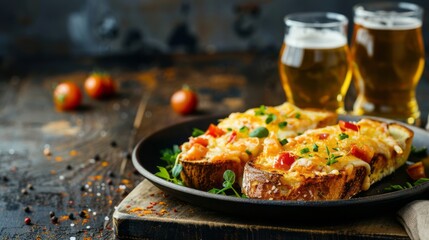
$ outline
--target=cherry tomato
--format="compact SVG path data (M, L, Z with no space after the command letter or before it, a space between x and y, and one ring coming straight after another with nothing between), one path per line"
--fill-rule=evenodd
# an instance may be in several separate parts
M213 124L210 124L208 129L206 133L209 135L210 135L216 138L217 137L219 137L226 133L220 128Z
M109 74L99 73L92 73L85 81L84 87L87 94L91 97L96 99L100 99L112 96L115 92L115 85L114 81L110 75Z
M289 152L283 152L285 153L281 153L281 154L277 159L274 164L274 168L285 170L289 170L291 165L294 163L297 157L291 153Z
M354 144L353 144L351 148L351 154L356 157L368 163L370 163L374 155L374 153L371 148L366 145L363 145L360 147Z
M209 146L208 145L208 140L204 138L200 137L196 137L198 138L191 138L190 143L193 144L199 144L205 147Z
M424 166L422 162L421 161L416 163L415 163L407 167L406 171L410 178L414 180L417 180L421 178L426 178L426 176Z
M75 83L71 82L65 82L61 83L55 88L54 93L54 103L57 109L60 110L70 110L74 109L80 105L81 103L82 98L82 94L80 89Z
M192 90L186 87L183 88L175 92L171 97L170 102L171 106L175 112L176 112L183 115L189 114L195 111L197 107L198 103L198 101L197 94Z

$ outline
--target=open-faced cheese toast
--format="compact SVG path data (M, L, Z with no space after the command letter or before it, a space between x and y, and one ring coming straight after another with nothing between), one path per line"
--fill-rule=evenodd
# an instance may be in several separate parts
M318 110L302 110L289 103L285 103L274 107L262 107L250 109L242 113L232 113L227 118L223 119L216 125L210 125L205 133L197 137L190 137L188 142L181 145L181 152L178 157L180 163L183 167L180 175L183 181L186 186L202 190L206 190L221 187L224 180L223 175L226 169L234 171L238 183L240 184L244 167L249 160L258 156L263 149L264 140L268 135L280 142L285 142L287 138L295 136L309 129L326 126L330 124L335 124L337 118L337 114L331 112Z
M323 200L348 199L360 192L368 189L370 185L390 174L406 162L411 149L413 132L405 126L395 123L386 123L369 119L363 119L358 122L351 122L341 121L336 125L310 130L299 136L292 138L288 138L288 143L281 145L275 137L271 135L264 140L262 153L246 165L243 175L242 192L250 198L285 200Z

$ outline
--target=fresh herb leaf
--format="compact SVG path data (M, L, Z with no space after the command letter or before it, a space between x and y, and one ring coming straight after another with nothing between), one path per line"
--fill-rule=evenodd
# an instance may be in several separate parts
M269 114L265 121L266 124L268 124L275 120L277 118L276 115L272 114Z
M340 133L339 135L339 139L342 140L343 140L350 137L349 136L349 135L345 133Z
M300 154L305 154L311 151L309 149L307 146L306 148L304 148L300 150Z
M314 152L318 152L318 146L315 142L313 145L313 150Z
M418 179L415 183L414 181L414 186L420 185L421 184L425 182L429 182L429 178L422 178Z
M255 137L262 138L267 137L269 134L269 132L267 128L263 127L259 127L255 129L251 132L250 132L249 136L251 137Z
M288 122L284 121L279 123L278 124L279 128L281 129L285 128L288 124Z
M239 130L240 133L247 133L249 129L247 126L242 126Z
M429 178L421 178L417 180L412 184L410 182L406 182L405 185L392 185L383 189L386 191L393 191L402 190L406 189L411 188L414 186L416 186L422 184L426 182L429 182Z
M175 165L172 170L172 174L174 178L177 178L180 174L181 170L182 172L183 167L180 163L176 165Z
M299 112L295 114L295 118L300 119L301 115Z
M427 147L422 147L418 148L413 145L411 147L411 153L416 156L420 156L422 157L427 156Z
M178 155L181 151L178 145L174 145L171 149L169 148L161 150L161 159L167 162L166 168L172 168L176 161L176 159Z
M283 146L288 143L288 140L286 138L281 140L279 138L279 143Z
M245 196L246 195L241 195L237 192L233 186L235 182L235 174L231 169L230 171L229 169L225 171L223 175L224 181L222 185L223 187L222 189L214 188L208 191L210 193L226 195L225 191L231 191L235 194L232 196L241 197Z
M329 165L329 166L337 162L339 161L337 159L343 156L341 155L339 155L335 156L335 155L330 153L329 149L326 145L326 150L328 157L326 158L327 160L327 165Z
M159 169L159 172L155 173L155 175L164 179L168 180L170 179L170 175L166 168L159 166L156 167Z
M245 151L249 156L253 154L252 153L250 150L246 149Z
M205 132L202 130L197 128L193 128L192 135L193 137L197 137L204 134Z
M227 128L227 131L232 131L232 128Z
M261 116L267 114L265 113L266 109L266 106L262 105L258 108L260 109L255 110L255 115L257 116Z

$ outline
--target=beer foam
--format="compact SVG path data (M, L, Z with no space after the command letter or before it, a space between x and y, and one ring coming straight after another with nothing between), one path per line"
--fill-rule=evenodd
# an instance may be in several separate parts
M422 21L418 19L409 17L386 17L378 16L376 17L364 19L363 17L357 17L354 19L355 23L359 24L366 28L370 29L381 30L407 30L414 29L418 28L422 26Z
M323 30L318 30L310 28L303 29L301 28L291 28L285 38L284 41L286 45L293 47L309 49L327 49L338 48L343 46L347 44L347 38L342 33L335 31L325 29Z

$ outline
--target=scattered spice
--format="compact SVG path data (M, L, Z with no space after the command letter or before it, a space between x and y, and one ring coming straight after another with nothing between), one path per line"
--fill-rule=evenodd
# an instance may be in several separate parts
M55 212L54 211L50 211L49 214L49 215L51 218L55 216Z
M111 144L110 142L111 147L116 148L117 146L117 145L116 141L111 141Z
M75 217L73 213L70 213L68 216L69 219L71 220L75 220Z
M27 189L21 189L21 194L25 195L29 194L28 193Z
M98 154L96 154L93 159L96 161L99 161L100 159L100 155Z
M60 162L64 159L60 156L56 156L55 159L55 161Z
M51 217L51 221L53 224L57 224L58 222L58 218L56 216L52 216L54 217Z
M71 150L69 153L70 156L76 156L78 152L75 150Z
M8 182L9 180L10 179L6 176L3 176L2 180L5 182Z
M72 170L73 168L70 164L66 166L67 171L68 170Z
M31 210L29 206L25 206L27 207L24 207L23 211L24 209L24 212L29 213L31 212Z
M32 184L27 184L27 189L30 190L34 190L34 188Z
M80 217L82 218L86 218L87 215L85 211L83 209L79 214Z
M107 173L109 177L114 178L116 177L115 173L110 170L107 172Z

